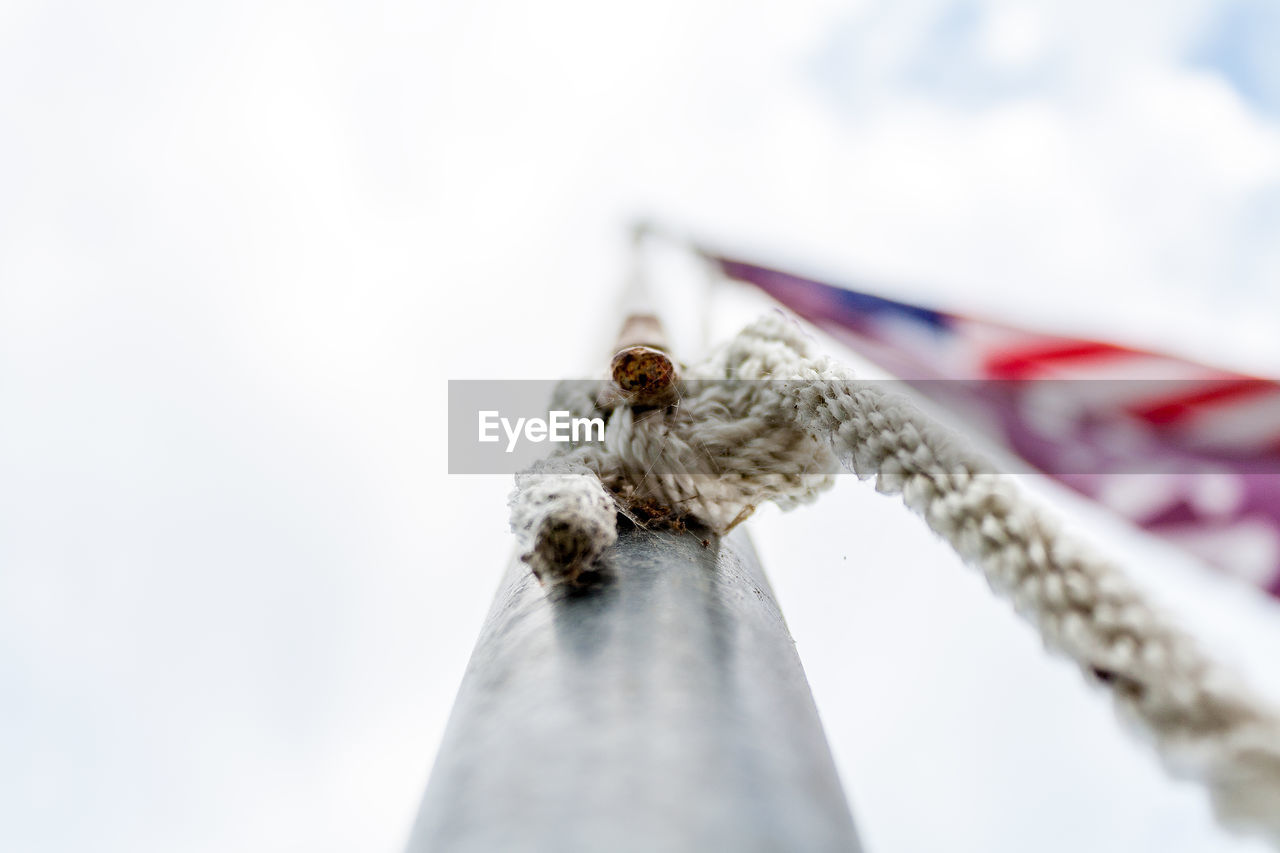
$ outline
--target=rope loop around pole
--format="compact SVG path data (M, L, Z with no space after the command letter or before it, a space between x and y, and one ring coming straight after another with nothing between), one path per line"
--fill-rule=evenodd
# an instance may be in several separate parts
M813 356L800 326L776 312L762 318L680 377L674 404L642 412L603 392L566 391L577 415L601 415L607 423L604 445L581 443L518 476L511 500L512 524L528 564L543 583L573 583L614 540L619 513L640 524L678 525L691 518L723 534L768 500L787 508L811 501L830 486L841 464L888 495L897 495L1033 625L1050 651L1075 661L1087 679L1110 692L1121 715L1150 737L1169 769L1204 782L1223 825L1261 832L1280 848L1280 717L1202 653L1196 643L1154 608L1114 564L1064 533L1055 519L1023 495L1010 475L1001 473L906 399L861 381L837 362Z

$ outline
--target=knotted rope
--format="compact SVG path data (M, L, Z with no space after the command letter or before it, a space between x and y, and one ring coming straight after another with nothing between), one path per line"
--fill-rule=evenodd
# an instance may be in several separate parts
M1208 787L1219 821L1230 827L1260 831L1280 847L1280 718L1202 654L1193 640L1157 613L1115 565L1064 535L1052 518L1021 496L1010 477L999 473L904 399L854 379L850 371L830 360L812 357L802 331L777 313L754 323L681 380L678 404L647 410L581 385L566 386L555 407L607 419L604 443L576 445L519 475L510 502L512 524L533 572L545 583L574 582L615 540L619 512L641 524L679 524L691 518L722 534L767 500L789 507L809 501L831 485L841 462L885 494L896 494L971 565L1039 631L1047 648L1076 662L1087 678L1108 688L1121 714L1148 734L1171 771L1200 779Z

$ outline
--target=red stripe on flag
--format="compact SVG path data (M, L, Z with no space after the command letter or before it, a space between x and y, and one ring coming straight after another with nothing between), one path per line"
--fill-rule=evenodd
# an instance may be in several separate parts
M1266 393L1275 393L1280 390L1280 386L1273 381L1246 377L1232 380L1218 380L1199 391L1192 393L1185 393L1129 409L1134 415L1152 424L1167 425L1186 419L1209 405L1236 401Z
M1065 363L1096 360L1117 355L1140 355L1138 351L1125 347L1098 342L1071 340L1006 351L986 357L983 366L988 375L994 378L1011 379L1026 378L1047 366L1060 366Z

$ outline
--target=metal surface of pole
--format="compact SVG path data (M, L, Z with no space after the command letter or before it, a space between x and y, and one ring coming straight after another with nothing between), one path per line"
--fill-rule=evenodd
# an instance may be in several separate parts
M465 674L408 846L409 853L577 853L581 851L737 851L857 851L856 832L794 644L745 532L740 530L722 539L694 532L657 532L626 528L604 559L601 583L584 590L544 590L517 559L504 577Z

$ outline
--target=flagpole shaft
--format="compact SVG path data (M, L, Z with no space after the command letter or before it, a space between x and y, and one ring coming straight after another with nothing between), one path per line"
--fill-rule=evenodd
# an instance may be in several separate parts
M740 530L721 540L702 534L627 530L603 559L605 581L593 589L547 591L518 560L507 572L474 650L432 773L408 848L409 853L645 851L858 851L854 826L793 641L745 533Z

